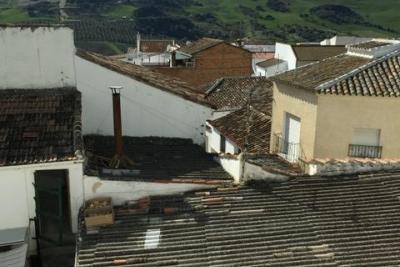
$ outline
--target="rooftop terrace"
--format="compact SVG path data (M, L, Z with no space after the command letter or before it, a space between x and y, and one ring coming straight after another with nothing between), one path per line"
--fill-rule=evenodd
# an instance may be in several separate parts
M193 183L202 183L209 184L230 182L232 178L224 171L220 165L213 160L213 156L205 153L203 148L197 145L193 144L191 140L175 138L145 137L124 137L124 148L126 155L136 164L133 168L134 172L122 174L117 171L109 171L107 163L114 155L114 140L112 136L89 135L84 137L86 153L88 157L88 165L86 171L87 175L98 175L103 179L154 181L184 182Z

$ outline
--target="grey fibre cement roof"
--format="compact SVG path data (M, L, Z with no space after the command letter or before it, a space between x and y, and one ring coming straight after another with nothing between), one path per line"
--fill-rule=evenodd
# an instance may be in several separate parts
M125 266L145 267L156 266L194 267L271 266L398 266L400 261L400 175L379 177L338 177L324 178L316 177L296 178L280 184L273 184L260 181L238 188L220 188L216 190L191 193L185 195L157 197L152 198L149 212L137 213L134 209L116 208L115 225L100 229L98 234L87 235L82 228L78 249L78 266L114 266L116 260L130 260ZM156 248L146 249L144 246L148 230L159 230L160 234ZM164 208L173 208L175 212L168 214Z

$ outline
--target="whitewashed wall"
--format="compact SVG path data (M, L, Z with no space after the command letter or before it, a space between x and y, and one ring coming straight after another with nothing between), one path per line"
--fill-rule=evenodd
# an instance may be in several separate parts
M109 70L79 57L76 57L77 76L78 88L82 92L83 118L83 130L84 134L90 134L113 135L112 104L112 99L110 90L107 86L114 85L123 86L124 88L121 93L123 135L132 136L151 136L170 137L189 138L198 144L204 144L204 136L203 136L205 121L211 117L212 109L182 98L171 93L160 90L121 74Z
M287 61L288 70L291 70L296 68L297 60L294 52L291 46L292 45L281 43L276 43L275 58L278 59L282 60Z
M217 130L208 123L207 122L208 128L209 126L210 131L206 131L206 140L207 138L206 145L206 152L211 153L220 153L220 140L221 142L220 134Z
M242 168L243 170L242 160L240 156L236 157L238 158L226 158L220 157L216 158L216 161L222 166L224 170L230 174L234 179L234 183L239 183L241 178L242 178Z
M0 27L0 89L17 89L71 87L76 86L74 63L75 46L74 45L73 32L70 28L32 27Z
M134 201L147 196L151 196L170 195L179 194L190 191L211 188L213 187L208 185L177 183L156 183L146 182L128 181L124 181L102 180L97 177L91 176L84 176L85 199L87 200L94 197L104 197L102 196L112 197L114 205L121 205L128 201Z
M71 224L73 233L77 231L77 226L79 209L83 203L83 180L82 182L83 173L82 162L61 162L59 163L52 163L4 167L0 168L0 212L1 216L0 223L0 229L5 229L19 227L27 227L29 224L29 219L36 216L34 199L35 193L33 184L35 171L42 170L68 170L68 179L70 199L71 215ZM35 231L33 223L29 232L34 235ZM34 241L31 247L34 250Z

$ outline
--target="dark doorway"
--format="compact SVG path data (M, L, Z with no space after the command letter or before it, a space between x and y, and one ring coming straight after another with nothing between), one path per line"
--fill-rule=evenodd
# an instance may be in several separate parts
M38 227L38 232L40 241L44 241L59 246L66 244L69 240L67 239L72 235L71 226L71 221L69 201L68 170L47 170L45 171L35 171L35 193L36 215Z

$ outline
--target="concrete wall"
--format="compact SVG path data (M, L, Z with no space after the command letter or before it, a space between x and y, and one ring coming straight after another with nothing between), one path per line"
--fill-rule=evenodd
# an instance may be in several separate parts
M77 77L78 87L82 94L82 103L83 130L84 134L90 134L113 135L112 102L111 93L108 86L113 85L123 86L124 88L121 93L123 134L129 136L149 136L172 137L187 138L192 139L195 143L200 144L204 143L204 136L203 136L205 121L211 117L212 109L167 92L137 81L131 78L109 70L103 67L76 56Z
M285 120L286 112L295 115L301 119L300 139L300 159L309 160L314 157L314 148L316 131L317 115L317 96L311 92L304 90L295 88L282 84L278 84L274 83L273 94L274 101L273 102L272 122L271 131L271 141L274 142L273 134L279 134L284 135ZM272 142L271 151L274 147Z
M286 181L288 178L287 176L268 172L261 167L257 165L249 163L250 162L246 162L245 161L244 166L243 183L244 181L253 180L266 180L280 182Z
M281 43L276 43L275 56L275 58L283 60L287 62L288 70L291 70L296 68L297 64L297 60L294 52L291 46L292 45Z
M400 110L400 98L357 96L346 96L318 95L318 113L316 133L315 154L315 158L346 158L348 153L348 147L352 142L353 132L355 128L366 128L381 129L380 139L380 143L383 147L382 158L400 158L400 144L399 140L400 132L400 122L399 118Z
M156 183L146 182L124 181L101 180L97 177L91 176L84 176L85 199L87 200L94 197L104 197L102 196L112 197L114 205L121 205L128 201L134 201L147 196L151 196L170 195L179 194L190 191L203 189L213 187L209 185L206 185L177 183Z
M269 67L265 69L265 76L267 77L271 77L279 74L284 72L288 70L288 62L284 62L277 64L273 66Z
M71 87L76 86L76 82L74 66L74 57L75 51L73 35L73 31L68 28L34 27L2 27L0 30L0 81L0 89L17 89L44 88Z
M19 227L26 227L30 225L30 232L33 236L35 232L34 225L29 223L29 219L36 216L34 199L35 193L33 184L35 171L42 170L68 170L68 179L70 199L71 215L71 224L73 233L77 231L78 213L83 201L83 180L82 182L83 173L82 162L61 162L59 163L52 163L6 167L0 168L0 212L1 216L0 225L0 229L5 229ZM33 239L31 248L35 249L34 242Z
M252 64L252 54L246 50L224 43L223 43L200 52L194 55L195 64L193 68L187 67L175 67L171 68L167 67L155 68L153 69L164 74L179 78L189 83L194 86L200 86L213 81L219 78L229 76L249 76L253 73Z
M206 140L207 139L206 144L207 142L206 151L209 153L221 153L220 149L221 141L221 133L215 128L208 123L207 124L211 131L207 131L205 135ZM238 153L239 151L239 147L233 142L226 137L225 140L225 153L234 155Z

